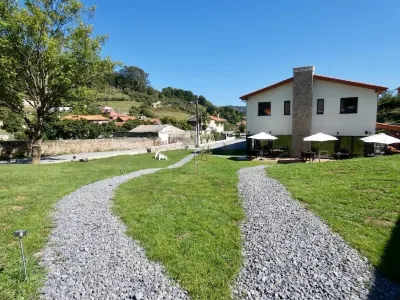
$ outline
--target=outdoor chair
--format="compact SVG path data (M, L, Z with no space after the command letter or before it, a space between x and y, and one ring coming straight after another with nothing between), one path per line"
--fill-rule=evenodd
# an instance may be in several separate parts
M350 155L350 151L349 150L345 148L342 148L339 150L340 151L333 154L334 159L338 160L339 159L347 159L351 157Z
M314 161L315 155L313 152L301 152L301 159L305 161L307 160Z

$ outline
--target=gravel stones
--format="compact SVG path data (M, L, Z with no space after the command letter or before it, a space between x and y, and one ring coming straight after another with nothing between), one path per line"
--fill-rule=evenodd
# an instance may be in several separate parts
M126 228L118 218L111 213L111 200L113 193L119 185L131 179L147 174L154 173L162 169L147 169L89 184L64 197L57 203L54 215L55 227L43 252L42 263L49 270L42 292L42 297L46 299L188 299L187 294L178 285L167 278L161 264L149 261L143 249L134 241L125 234ZM168 168L177 168L192 159L193 155L190 155Z
M400 288L379 275L375 276L366 259L360 256L358 252L348 246L341 237L331 231L328 226L317 217L305 209L297 202L293 200L283 186L278 182L265 176L264 166L251 168L246 168L239 171L239 179L238 190L242 199L247 218L242 225L244 265L233 287L233 298L238 299L394 299L400 299Z

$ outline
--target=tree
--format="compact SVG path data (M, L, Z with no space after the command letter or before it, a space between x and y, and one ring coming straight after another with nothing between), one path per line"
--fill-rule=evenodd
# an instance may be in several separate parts
M377 121L380 122L392 123L396 123L400 122L400 96L396 95L394 91L387 91L379 98L378 105Z
M118 85L123 88L127 88L133 90L133 91L144 92L148 91L148 89L150 82L148 79L149 74L142 69L138 67L134 66L124 66L119 72L119 78L117 78Z
M140 114L144 115L145 116L150 118L154 118L155 116L155 114L148 108L141 108L140 110Z
M93 17L94 8L87 8L78 0L25 0L25 5L20 5L18 1L8 0L0 2L0 106L7 107L23 118L27 127L27 133L32 151L32 162L37 164L40 160L42 143L44 132L45 120L54 113L54 109L64 105L69 106L73 103L85 98L85 94L89 87L105 77L106 73L111 73L115 65L109 58L102 59L100 55L101 48L107 39L103 36L93 37L93 27L84 23L83 18L86 16ZM34 119L29 119L23 107L23 99L35 110Z
M129 113L127 113L131 116L136 116L140 114L140 109L138 107L134 106L133 106L129 109Z
M238 127L238 128L240 132L240 133L244 133L246 129L246 126L244 122L241 122Z
M13 134L17 132L21 132L22 130L22 118L18 115L14 113L10 112L8 112L8 114L4 117L3 124L2 128L8 132Z

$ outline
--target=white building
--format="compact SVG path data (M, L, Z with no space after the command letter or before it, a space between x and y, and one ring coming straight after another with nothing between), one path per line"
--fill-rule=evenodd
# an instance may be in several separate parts
M222 118L220 118L219 114L216 116L210 116L210 120L208 124L208 130L214 131L222 133L224 130L224 125L227 120Z
M183 130L172 125L165 124L163 125L140 125L134 129L130 130L126 136L135 137L157 137L164 144L169 144L171 137L182 136L180 137L190 136L190 133Z
M286 145L292 148L293 156L299 156L300 152L309 150L312 144L302 142L303 137L320 132L339 137L350 137L351 143L353 149L355 137L361 137L375 133L377 106L377 96L388 89L386 87L322 76L314 74L314 67L294 68L294 75L290 78L240 97L246 103L247 113L247 126L248 134L255 134L261 132L266 132L276 136L291 136L291 145ZM341 146L339 141L336 149Z
M208 123L206 124L206 128L200 131L204 134L214 131L222 133L224 130L224 125L227 120L222 118L220 118L219 114L216 116L210 116L209 119L210 119ZM186 122L192 126L192 131L196 131L196 116L191 116Z

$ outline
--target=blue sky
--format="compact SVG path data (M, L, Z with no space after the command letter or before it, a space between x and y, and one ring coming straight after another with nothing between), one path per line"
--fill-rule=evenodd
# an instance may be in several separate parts
M92 21L96 34L107 34L109 39L102 52L128 65L139 66L149 73L152 86L158 89L169 86L190 90L199 95L203 95L217 105L245 105L238 98L244 94L292 76L292 67L315 65L316 74L387 86L392 89L400 87L400 1L344 0L327 1L315 0L303 0L270 1L264 0L247 1L203 0L199 1L185 0L114 0L84 0L85 4L97 6L96 18Z

